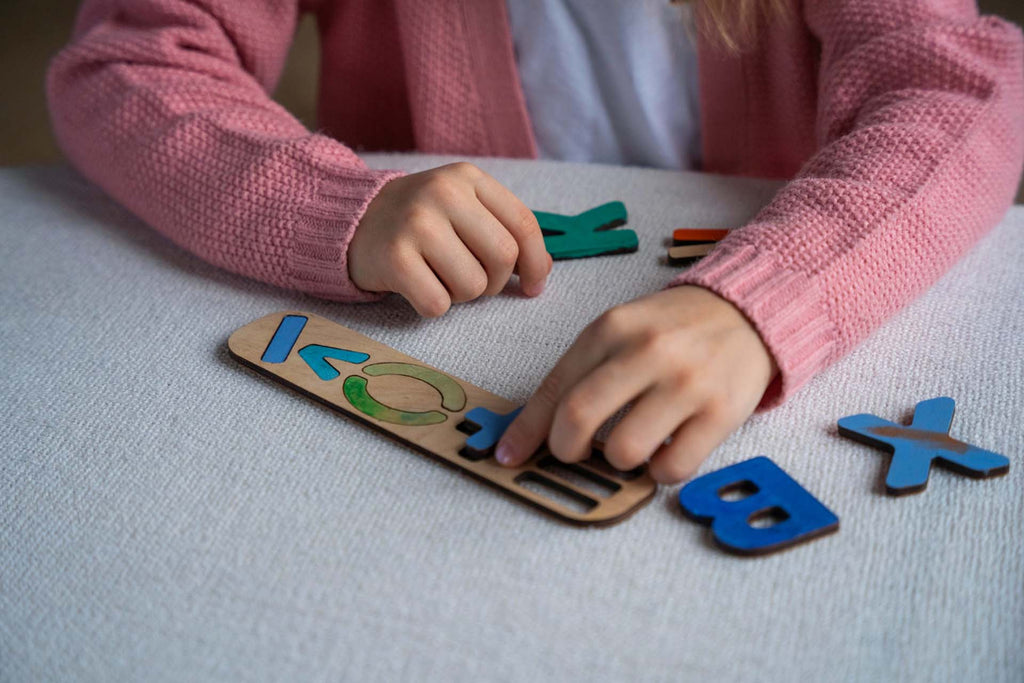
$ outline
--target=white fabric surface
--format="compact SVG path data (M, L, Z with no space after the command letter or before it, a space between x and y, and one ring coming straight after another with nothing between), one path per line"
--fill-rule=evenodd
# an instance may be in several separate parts
M571 213L614 199L625 201L641 243L638 254L557 263L547 291L536 301L510 294L458 307L437 321L420 320L402 300L355 306L318 301L223 273L169 244L67 168L0 169L2 419L0 469L0 680L585 681L625 680L1020 681L1024 678L1024 433L1020 426L1024 397L1024 208L1018 207L936 287L779 409L752 419L711 456L703 472L766 453L841 517L839 534L766 558L734 558L710 544L707 530L679 515L674 486L625 523L601 530L566 526L246 370L228 357L224 341L239 326L273 311L294 307L329 317L491 391L523 401L584 324L610 306L661 286L677 271L659 262L674 226L735 226L771 195L773 183L686 173L540 162L479 160L535 209ZM906 418L917 401L942 394L958 400L952 435L1012 458L1008 476L980 482L934 467L925 493L896 500L880 492L887 455L836 435L838 417L866 411L894 421ZM444 158L370 156L375 166L424 169Z
M645 166L668 169L699 168L700 153L698 62L690 4L672 5L666 0L508 0L507 4L519 75L541 158Z

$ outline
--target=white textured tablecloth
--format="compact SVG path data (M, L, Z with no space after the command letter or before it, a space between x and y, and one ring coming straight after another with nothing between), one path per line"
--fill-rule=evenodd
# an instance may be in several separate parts
M523 401L586 323L610 306L662 286L677 271L660 262L672 227L733 227L770 197L774 183L636 169L483 159L478 162L536 209L574 213L615 198L625 201L641 243L638 254L556 263L547 291L536 301L509 294L457 307L441 319L425 322L397 297L377 305L334 305L220 272L167 242L65 167L0 170L0 357L3 363L0 475L0 680L581 681L607 680L1022 681L1024 672L1024 208L1018 207L939 284L781 408L752 419L705 462L702 473L761 454L770 456L841 517L840 533L776 555L747 560L723 553L709 542L708 531L679 514L675 488L662 488L650 506L617 527L589 530L566 526L246 370L228 357L224 341L233 330L267 313L293 307L326 316L495 393ZM924 494L896 499L881 492L885 453L836 436L836 419L860 411L902 421L918 401L941 395L958 400L952 435L1011 457L1009 475L979 482L936 467ZM371 156L374 166L425 169L441 158Z

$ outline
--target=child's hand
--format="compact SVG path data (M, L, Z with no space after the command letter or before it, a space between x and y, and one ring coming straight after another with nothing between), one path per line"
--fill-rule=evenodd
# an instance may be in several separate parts
M517 269L523 292L532 297L541 293L552 264L535 216L517 197L487 174L469 163L457 163L389 181L368 206L348 249L348 269L353 283L366 291L391 291L403 295L422 316L435 317L444 314L452 304L500 292Z
M734 306L706 289L680 285L611 309L586 328L540 386L499 442L496 456L504 465L521 465L546 439L551 453L564 462L575 462L589 457L591 441L601 424L633 400L635 405L610 434L603 453L616 469L629 470L649 460L650 476L662 483L676 483L693 474L708 454L753 412L778 369L754 328Z

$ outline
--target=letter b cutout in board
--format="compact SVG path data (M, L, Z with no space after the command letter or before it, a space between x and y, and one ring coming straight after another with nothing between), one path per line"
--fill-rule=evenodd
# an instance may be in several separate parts
M760 456L710 473L692 481L680 490L679 501L685 513L696 521L710 525L715 539L724 550L743 555L768 554L838 530L839 518L766 456ZM728 500L722 496L731 491L747 495L735 500ZM759 525L757 520L765 520L769 525Z

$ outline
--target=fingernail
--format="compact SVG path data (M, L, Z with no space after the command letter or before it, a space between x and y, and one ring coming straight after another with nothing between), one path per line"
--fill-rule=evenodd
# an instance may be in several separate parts
M535 297L540 295L544 291L545 285L544 281L540 281L539 283L532 285L528 286L524 285L523 290L526 295L530 297Z
M499 444L495 451L495 459L501 464L506 465L511 463L514 457L514 451L506 444Z

